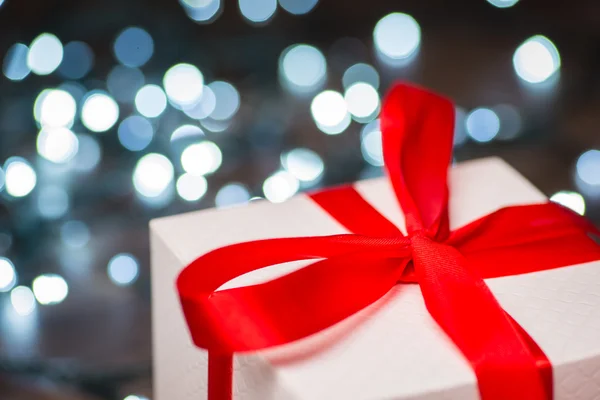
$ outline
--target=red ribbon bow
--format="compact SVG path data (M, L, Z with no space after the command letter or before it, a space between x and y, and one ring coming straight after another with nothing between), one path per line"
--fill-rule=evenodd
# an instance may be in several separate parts
M220 248L198 258L183 270L177 281L182 306L194 343L209 351L209 400L232 399L232 353L255 351L291 342L319 332L358 312L379 299L398 283L419 283L428 312L469 362L477 377L480 395L484 400L516 399L552 399L552 372L548 359L532 339L501 307L483 279L546 270L600 259L600 249L588 235L600 233L585 219L563 207L550 203L503 208L454 231L449 230L447 173L451 158L454 117L454 108L451 102L433 93L406 84L397 84L383 103L381 122L384 160L390 179L406 220L407 236L380 214L351 187L343 187L312 194L311 198L352 233L344 235L272 239L242 243ZM263 284L217 291L220 286L238 276L274 264L306 259L321 259L304 268Z

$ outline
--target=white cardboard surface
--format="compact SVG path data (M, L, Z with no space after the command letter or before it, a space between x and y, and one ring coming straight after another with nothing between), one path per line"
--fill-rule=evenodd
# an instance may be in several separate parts
M234 394L235 400L355 400L450 399L470 400L478 398L475 377L467 363L428 315L416 284L397 287L372 306L329 330L293 344L251 355L235 356ZM299 195L282 204L258 202L246 206L219 210L208 210L159 219L151 222L154 372L154 400L202 400L206 398L207 374L207 353L192 346L175 290L175 280L182 268L195 258L213 249L237 242L267 238L338 234L347 231L305 196ZM555 399L600 399L600 261L554 270L486 280L503 307L521 324L543 349L554 365ZM450 210L452 228L458 227L506 205L533 203L546 200L542 194L504 162L495 157L459 164L450 173ZM381 178L356 183L355 186L368 201L403 230L403 218L387 180ZM236 279L225 286L240 286L270 279L305 264L290 263L271 267Z

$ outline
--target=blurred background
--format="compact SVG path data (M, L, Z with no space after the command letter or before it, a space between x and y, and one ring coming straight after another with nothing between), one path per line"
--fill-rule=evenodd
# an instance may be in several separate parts
M591 0L558 7L545 2L509 0L428 1L256 0L48 0L44 1L0 0L0 290L0 399L151 400L151 354L148 221L152 218L209 207L227 207L261 197L277 203L303 190L382 175L378 117L381 97L396 78L413 81L448 95L456 101L455 161L494 155L504 158L550 197L599 223L600 219L600 3Z

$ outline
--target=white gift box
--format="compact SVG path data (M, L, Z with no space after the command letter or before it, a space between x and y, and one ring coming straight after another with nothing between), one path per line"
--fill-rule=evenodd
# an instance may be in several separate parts
M255 353L236 355L234 359L234 399L255 400L338 400L449 399L469 400L478 398L476 378L467 362L426 311L418 285L403 285L402 290L393 289L375 304L337 325L318 334L291 344ZM185 323L175 286L177 276L188 263L211 250L238 242L269 238L326 235L348 233L342 226L305 195L299 195L282 204L259 201L243 206L194 212L151 221L154 388L154 400L205 400L207 395L207 352L193 345ZM555 399L600 399L600 261L551 270L486 280L501 304L541 347L553 365ZM506 163L495 157L458 164L450 171L450 224L454 229L505 206L543 202L546 198ZM403 216L386 177L354 183L355 189L381 213L404 230ZM235 279L223 287L242 286L268 280L303 266L309 262L295 262L269 267Z

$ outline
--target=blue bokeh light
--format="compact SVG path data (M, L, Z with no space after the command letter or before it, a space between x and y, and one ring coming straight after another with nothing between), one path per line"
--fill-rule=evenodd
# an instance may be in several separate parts
M221 0L180 0L180 2L184 8L189 18L201 24L209 23L215 20L219 15L222 9L222 4Z
M126 253L121 253L116 255L109 261L107 271L109 277L117 286L129 286L137 280L139 273L139 264L136 258L130 254Z
M410 61L419 48L421 40L421 31L418 23L412 16L402 13L391 13L381 19L376 25L373 34L374 43L378 54L383 62L392 66L402 66L406 62Z
M215 199L215 203L217 207L228 207L236 205L244 204L249 202L251 196L248 190L243 184L237 183L231 183L222 187L217 193Z
M327 64L323 53L313 46L305 44L296 44L285 49L282 53L279 60L279 77L282 85L291 91L297 93L306 93L311 92L321 87L324 83L327 77Z
M139 113L149 118L154 118L160 116L165 110L167 106L167 98L161 86L149 84L142 87L137 93L135 97L135 106Z
M17 43L10 47L5 56L3 64L3 72L6 77L11 80L16 81L22 80L30 74L31 70L28 65L27 60L29 49L25 44Z
M121 144L127 149L131 151L140 151L146 148L152 141L154 134L154 130L152 124L144 117L134 115L123 120L119 126L118 131L118 137Z
M240 11L245 18L249 21L255 23L263 23L269 20L275 13L277 9L277 0L239 0L239 7Z
M370 85L376 89L378 89L380 84L380 80L379 75L376 69L372 66L368 64L362 63L358 63L353 65L346 70L343 75L342 82L345 89L347 89L354 84L361 82L366 83Z
M58 73L62 76L68 79L81 79L89 73L93 66L94 62L94 55L92 50L85 42L75 41L65 45L63 59L58 69Z
M227 120L233 117L240 107L240 95L234 86L227 82L221 81L215 81L208 85L208 86L214 94L215 98L215 106L210 115L211 118L220 121Z
M466 119L466 127L468 135L474 140L481 143L489 142L497 136L500 130L500 120L497 114L489 108L477 108L469 113Z
M141 28L137 27L128 27L120 33L115 41L113 48L115 56L120 63L128 67L140 67L147 63L152 56L154 51L154 43L152 38L148 32Z
M55 35L48 33L43 33L34 39L29 47L29 51L27 55L27 64L31 71L38 75L49 75L57 69L61 63L63 58L64 52L63 46L61 42Z
M317 4L319 0L279 0L280 7L286 11L292 14L296 15L300 15L305 14L313 10Z

